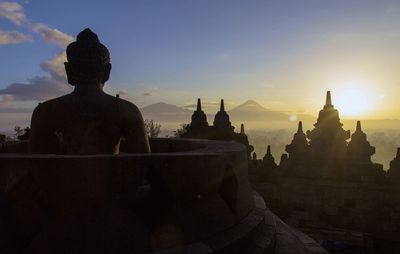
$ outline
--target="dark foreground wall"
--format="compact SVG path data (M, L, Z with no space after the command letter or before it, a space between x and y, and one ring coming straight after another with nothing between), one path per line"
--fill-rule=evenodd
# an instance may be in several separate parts
M184 253L241 253L256 254L283 253L287 254L326 253L317 243L299 231L291 229L267 208L263 199L250 188L248 180L247 154L245 146L233 142L172 139L152 139L151 144L152 154L95 155L91 156L35 155L27 154L27 143L8 144L0 155L0 253L14 254L51 253L120 253L154 253L161 254Z
M330 180L314 179L292 178L282 177L273 182L261 182L253 181L253 186L265 199L267 204L271 209L275 213L286 222L293 226L300 228L317 228L346 229L350 232L362 232L361 239L366 236L376 240L374 244L384 241L389 244L393 244L399 247L400 237L400 185L393 183L379 183L345 182Z
M232 227L250 214L254 207L253 194L247 179L247 154L244 146L230 142L160 139L153 139L152 146L153 154L94 155L89 156L69 155L39 155L15 153L0 153L0 244L1 250L31 253L46 252L50 249L54 253L93 253L100 250L110 253L158 250L186 244L209 237ZM19 151L16 147L13 152Z

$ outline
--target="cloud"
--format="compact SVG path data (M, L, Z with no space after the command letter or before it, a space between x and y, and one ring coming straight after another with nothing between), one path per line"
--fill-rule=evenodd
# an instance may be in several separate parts
M32 41L32 37L28 35L26 35L17 31L1 31L0 29L0 45L15 44L23 42L28 42Z
M12 83L7 87L0 90L0 95L2 95L3 103L0 103L0 108L6 107L5 102L7 102L8 106L15 101L41 101L56 97L66 93L72 89L66 82L66 76L64 68L64 63L66 60L66 55L64 49L69 43L73 41L73 37L57 29L52 28L45 24L30 22L23 12L22 6L14 2L2 2L0 5L0 16L9 19L17 25L27 27L42 37L47 43L56 45L64 50L51 59L40 64L41 69L48 74L44 76L36 76L23 83ZM32 38L16 31L2 33L5 35L3 40L0 32L0 41L17 43L17 41L28 40ZM4 101L5 97L9 101Z
M41 101L56 97L61 95L67 93L70 89L66 81L66 77L65 73L63 69L63 63L65 60L65 54L64 52L57 55L52 59L46 62L41 64L41 68L48 73L48 76L37 76L30 79L25 83L14 83L10 84L7 88L0 90L0 95L10 95L12 96L14 100L23 101Z
M64 33L57 29L49 27L45 24L39 23L33 23L29 21L25 15L23 8L19 3L13 2L0 2L0 16L7 19L11 21L15 24L19 26L25 25L30 27L33 31L37 33L48 43L57 45L61 47L66 47L69 43L73 41L73 37L65 33ZM20 37L23 34L19 34Z
M116 93L121 97L119 98L126 99L129 97L129 93L125 90L120 90Z
M62 32L59 30L54 28L50 28L50 27L44 24L37 23L32 25L32 30L37 33L48 43L57 45L62 48L64 48L70 43L73 41L73 37L67 34Z
M12 108L14 107L6 108L1 108L0 106L0 113L4 113L13 114L20 113L31 114L33 110L34 109L28 108Z
M201 99L201 103L202 107L215 107L220 106L220 102L206 102L202 100ZM188 104L190 105L185 105L184 108L191 109L195 109L197 108L197 104ZM225 100L224 103L225 104L226 104Z
M141 104L145 103L146 99L151 96L152 96L152 93L148 92L139 92L137 93L138 95L131 94L131 93L124 89L119 89L106 86L105 88L105 92L109 94L114 95L118 94L120 98L131 102L137 104Z
M50 74L54 79L59 80L65 81L66 79L66 75L64 66L64 62L68 61L67 60L66 57L66 53L63 51L51 59L45 62L40 64L41 68L46 72Z
M3 95L1 100L0 101L0 107L8 107L12 105L13 100L13 96L11 95Z
M23 9L21 5L15 2L0 2L0 17L6 18L7 19L11 21L15 24L19 26L24 25L22 24L26 22L26 17L23 11Z
M46 100L50 98L59 96L65 93L67 89L65 83L57 81L51 77L45 76L36 76L36 77L29 79L27 83L14 83L8 86L7 88L0 90L0 95L12 95L15 100L24 101L32 101L34 100L39 101Z
M14 99L12 95L3 95L1 96L0 97L0 113L32 113L32 109L31 108L27 108L13 107L13 103Z
M146 93L143 94L138 96L134 96L130 94L127 90L123 89L119 90L118 90L116 94L118 94L120 98L130 101L136 101L142 99L147 96L149 96L150 95L145 95ZM108 88L106 92L111 93L109 94L114 94L116 90Z

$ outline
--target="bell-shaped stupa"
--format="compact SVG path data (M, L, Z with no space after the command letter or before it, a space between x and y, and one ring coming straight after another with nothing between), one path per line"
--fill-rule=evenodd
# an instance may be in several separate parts
M347 156L349 162L356 163L371 163L371 156L376 153L375 152L375 147L371 146L369 142L367 141L367 137L366 135L362 130L360 121L357 121L356 130L351 136L351 140L348 145L348 149Z
M202 109L201 102L200 98L198 98L197 103L197 107L195 111L193 112L191 120L190 127L193 131L196 130L203 130L207 128L208 128L207 116L206 115Z
M298 129L296 133L295 133L292 141L291 144L286 145L286 151L289 155L289 159L293 160L297 160L307 156L309 152L309 146L305 133L303 132L302 123L300 120L298 124Z
M350 138L350 131L347 131L342 128L343 125L340 121L338 110L335 109L332 103L331 94L328 90L326 97L326 102L323 108L319 113L317 123L314 124L315 128L311 131L307 131L307 137L309 140L311 152L312 152L315 159L322 161L339 161L345 157L347 144L346 140Z
M263 165L269 168L274 168L278 165L276 165L274 157L272 156L271 149L270 145L267 146L267 151L264 157L263 158Z
M224 132L233 132L233 127L231 124L229 116L225 110L224 104L224 100L222 98L221 100L220 109L215 116L214 121L214 126L217 131Z

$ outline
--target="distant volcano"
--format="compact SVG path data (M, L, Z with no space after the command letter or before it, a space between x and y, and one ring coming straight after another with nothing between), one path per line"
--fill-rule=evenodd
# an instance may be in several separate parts
M246 102L228 111L230 116L230 120L234 123L259 122L285 122L301 120L306 121L315 121L315 118L311 116L302 114L296 114L294 120L292 115L288 113L278 111L270 110L262 106L257 102L253 100L247 100ZM190 123L193 111L185 108L162 102L157 103L141 108L141 111L145 119L152 119L157 122L165 122ZM213 124L214 116L218 111L212 112L206 109L203 109L207 115L208 124Z
M190 123L191 119L191 115L193 112L189 110L175 105L169 104L162 102L152 104L142 108L140 110L142 113L144 119L152 119L159 123L171 122L178 123L175 125L179 125L181 123Z
M245 111L250 112L252 111L256 112L267 111L269 110L267 109L262 106L257 102L251 99L248 100L242 104L241 104L230 111Z
M152 104L145 107L141 108L141 112L145 114L168 114L170 113L175 114L190 114L193 112L192 111L187 109L170 104L168 104L163 102L159 102L159 103Z
M255 101L250 99L238 106L228 111L228 113L233 120L238 121L289 121L290 115L277 111L273 111L265 108Z

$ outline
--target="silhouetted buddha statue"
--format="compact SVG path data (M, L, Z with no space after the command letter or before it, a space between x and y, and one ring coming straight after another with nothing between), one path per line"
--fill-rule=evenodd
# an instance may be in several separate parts
M68 83L74 86L74 91L67 95L41 103L37 106L32 115L30 145L32 153L67 154L112 154L119 153L120 140L124 140L124 152L150 152L149 145L141 113L135 105L125 100L105 94L102 87L109 78L111 68L109 51L99 40L96 34L87 28L78 34L76 41L67 46L67 60L65 68L68 79Z

